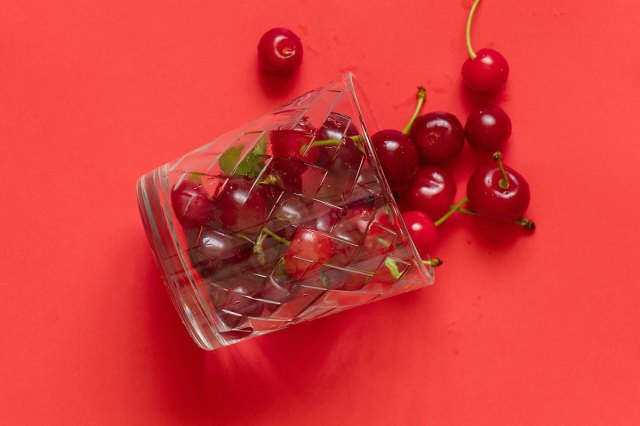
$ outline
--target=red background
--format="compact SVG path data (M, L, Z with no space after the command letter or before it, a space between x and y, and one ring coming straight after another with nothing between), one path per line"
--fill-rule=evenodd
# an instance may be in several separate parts
M464 119L470 108L458 72L465 57L464 26L470 1L398 0L393 2L264 0L258 1L0 1L0 196L0 231L2 251L0 258L0 424L426 425L495 424L640 425L640 262L638 244L640 157L638 103L640 96L640 2L484 0L478 11L474 34L475 47L498 47L512 67L507 89L497 99L513 119L514 129L505 160L529 179L533 196L530 214L540 226L532 237L514 228L493 227L469 217L456 217L443 228L439 255L445 259L435 286L210 353L198 349L183 329L159 278L138 215L133 187L139 175L350 69L356 72L383 127L403 127L413 108L416 85L423 83L429 91L427 110L449 110ZM306 50L300 74L277 90L256 71L255 46L262 32L273 26L288 26L301 36ZM454 169L461 185L478 159L465 147L462 164Z

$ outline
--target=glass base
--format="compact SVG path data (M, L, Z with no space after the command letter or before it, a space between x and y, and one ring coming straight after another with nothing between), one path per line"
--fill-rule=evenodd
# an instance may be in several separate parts
M155 259L163 274L163 278L175 307L183 323L194 340L202 349L211 350L224 346L214 333L214 329L206 313L207 309L206 303L198 298L199 293L196 287L196 278L191 275L183 257L176 244L176 239L172 231L173 225L166 220L169 216L170 202L163 195L167 193L162 176L166 176L166 172L162 173L161 168L143 176L137 181L137 196L140 212L147 236L152 246Z

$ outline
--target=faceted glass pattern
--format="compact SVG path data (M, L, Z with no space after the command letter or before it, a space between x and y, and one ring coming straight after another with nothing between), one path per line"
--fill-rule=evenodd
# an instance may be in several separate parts
M422 262L413 246L372 148L369 135L379 130L354 76L349 73L324 87L310 92L273 111L141 177L137 187L139 207L147 235L169 291L183 322L198 345L210 350L279 329L428 285L433 282L433 270ZM212 215L236 215L225 220L246 220L255 214L248 202L256 190L266 194L264 222L249 231L234 232L223 226L183 224L175 212L180 210L171 194L185 179L192 179L208 200L215 200L239 175L249 183L238 211L215 211ZM302 227L331 241L331 257L320 262L290 253L288 243ZM303 140L300 151L321 150L319 154L284 159L272 150L277 131L302 127ZM218 244L221 240L225 251L218 260L202 252L202 244ZM281 185L282 170L294 173L286 176L291 185ZM331 143L314 149L312 143L322 139ZM253 168L247 173L247 157ZM267 231L278 236L279 240L266 235ZM247 211L242 210L242 201L247 203Z

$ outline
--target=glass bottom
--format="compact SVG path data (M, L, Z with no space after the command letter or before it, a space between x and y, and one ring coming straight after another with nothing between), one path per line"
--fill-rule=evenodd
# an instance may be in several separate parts
M162 196L167 192L164 187L161 168L141 177L137 183L137 196L140 212L147 236L152 246L155 259L163 274L163 280L169 292L174 305L183 323L194 340L200 347L206 350L211 350L224 346L214 332L214 327L208 318L206 305L203 300L198 300L199 293L196 287L195 277L191 275L180 251L176 246L172 224L167 222L168 212L170 208L169 202Z

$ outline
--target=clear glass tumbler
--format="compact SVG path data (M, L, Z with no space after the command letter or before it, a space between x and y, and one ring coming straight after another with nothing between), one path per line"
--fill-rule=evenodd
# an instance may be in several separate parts
M434 270L420 258L408 234L371 144L370 135L379 130L357 82L351 72L324 87L314 90L267 114L141 177L137 185L137 197L145 230L175 306L188 330L198 345L210 350L431 284Z

